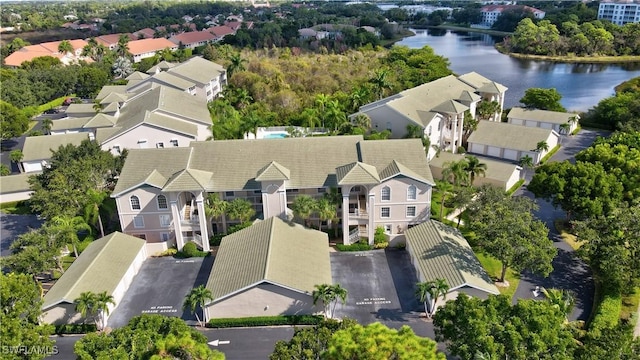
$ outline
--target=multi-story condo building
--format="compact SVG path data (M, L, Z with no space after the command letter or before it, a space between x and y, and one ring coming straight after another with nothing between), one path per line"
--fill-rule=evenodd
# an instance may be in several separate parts
M618 25L623 25L627 23L635 23L640 22L640 3L633 0L623 1L618 1L604 0L599 4L598 15L598 20L607 20Z
M238 198L247 199L254 207L259 218L266 219L273 217L292 219L291 204L298 195L305 194L319 198L336 188L342 199L336 206L345 244L356 242L365 237L372 243L375 229L382 226L391 240L403 235L405 230L430 218L431 189L434 184L422 143L419 139L406 139L375 141L364 141L361 136L341 136L251 140L234 140L194 142L187 148L131 149L112 195L116 200L121 226L124 233L144 238L149 243L163 243L165 248L175 243L180 250L187 241L194 241L205 250L209 249L208 238L212 233L225 232L232 220L224 216L217 219L208 219L205 215L206 199L211 192L228 201ZM318 218L311 218L311 224L318 224Z
M537 19L543 19L546 14L544 11L534 8L528 6L516 5L496 5L492 4L481 7L482 20L480 26L481 27L491 28L501 15L506 11L527 11L531 13Z

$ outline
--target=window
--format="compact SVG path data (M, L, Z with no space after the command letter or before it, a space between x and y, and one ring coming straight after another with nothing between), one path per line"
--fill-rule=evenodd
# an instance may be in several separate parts
M141 208L140 201L138 197L134 195L130 197L130 202L132 211L133 210L140 210Z
M391 234L392 232L392 225L390 224L385 224L384 226L384 230L386 234Z
M416 207L414 206L408 206L406 209L406 217L415 217L416 215Z
M139 149L140 148L147 148L148 144L147 145L147 140L145 139L142 139L138 140Z
M226 191L225 194L226 197L234 197L234 191Z
M416 200L417 194L417 189L414 185L410 185L407 190L407 200Z
M317 191L318 194L322 194L326 193L326 188L318 188Z
M160 235L161 241L165 242L169 240L169 233L163 232L164 233L160 233Z
M158 209L168 209L167 200L166 196L162 195L158 195L157 197L157 201Z
M146 240L146 234L132 234L132 236L145 240Z
M253 193L256 194L261 194L262 192L262 190L254 190Z
M134 226L136 228L144 228L144 220L143 216L137 215L139 216L135 216L133 220Z
M381 193L381 200L384 201L390 201L391 190L390 187L386 186L382 188Z
M390 207L382 207L381 210L381 217L384 218L389 218L390 216Z
M172 139L174 140L170 140L171 145L174 147L178 147L178 140L176 139Z
M160 223L161 227L169 227L171 224L171 215L167 214L163 215L159 215Z
M156 148L164 148L164 144L163 142L159 142L156 144Z

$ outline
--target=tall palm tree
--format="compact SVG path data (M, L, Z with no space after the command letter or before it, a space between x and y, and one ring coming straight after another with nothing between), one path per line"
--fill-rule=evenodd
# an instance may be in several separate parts
M121 34L118 39L116 51L116 54L120 57L126 57L130 56L130 54L128 44L130 40L129 36L126 34Z
M349 96L351 112L356 112L359 108L361 106L367 103L369 99L370 94L368 89L364 86L360 86L353 89Z
M77 259L78 256L77 246L79 241L78 232L82 230L91 231L91 227L87 224L83 218L79 216L74 217L64 216L57 216L52 219L52 229L58 233L58 234L65 243L72 243L74 254Z
M73 53L74 49L69 40L63 40L58 46L58 51L63 54L72 53Z
M433 281L423 282L418 283L417 286L416 294L419 300L424 304L426 314L430 319L435 312L437 301L439 297L443 297L443 299L446 299L446 295L449 289L449 287L445 279L439 278Z
M481 120L489 120L493 118L497 114L500 109L500 104L496 101L481 101L477 106L476 111Z
M77 311L81 315L83 319L84 324L87 318L87 317L92 315L95 311L96 299L96 294L90 292L82 292L79 297L74 300L75 307L75 311Z
M339 299L344 305L348 293L347 290L342 287L338 284L334 285L328 284L321 284L319 285L315 285L315 289L312 293L313 303L315 305L320 301L322 301L324 309L324 314L325 318L333 318L334 312Z
M198 306L202 309L203 320L205 320L204 307L205 303L209 300L213 300L213 296L210 290L203 285L197 286L199 287L194 288L186 295L185 300L183 304L183 310L188 310L194 314L200 326L204 326L201 320L198 315L196 310Z
M318 229L321 230L321 225L322 221L327 221L327 227L330 228L332 224L337 218L336 208L332 202L326 197L322 197L316 201L316 210L318 214L319 220L318 225Z
M235 220L239 220L243 224L249 220L254 216L256 212L252 205L248 200L240 198L236 198L228 204L227 209L227 213L230 218Z
M532 169L534 166L533 158L527 154L528 155L523 156L519 161L519 165L524 169L524 178L526 178L529 169Z
M228 59L230 63L229 64L227 68L227 72L228 78L231 78L234 73L246 70L245 63L248 61L242 57L241 53L237 52L238 53L233 53L229 55Z
M476 176L486 176L487 165L485 163L481 163L477 157L470 155L465 156L466 164L465 169L468 174L469 180L469 186L473 186L474 181Z
M547 151L549 150L549 146L547 142L543 140L543 141L538 142L536 145L535 151L538 152Z
M348 294L348 291L339 284L335 284L334 286L333 284L333 293L335 298L332 302L331 317L333 318L335 314L335 309L338 302L339 300L343 305L346 303L346 299Z
M320 93L315 96L314 102L317 107L321 125L322 128L325 128L326 110L327 105L330 101L331 100L330 96L323 93Z
M109 309L109 304L115 305L115 301L112 295L108 295L105 291L95 295L94 310L98 315L99 321L99 325L97 322L98 329L104 329L106 326L106 318L109 314L110 310Z
M567 123L563 123L559 125L560 133L566 135L570 134L569 133L570 127L571 129L571 124Z
M378 95L378 100L380 100L384 97L385 89L391 89L391 84L388 79L388 71L385 69L378 69L368 81L374 86L376 94Z
M21 162L24 157L22 150L16 149L17 150L12 150L10 153L10 160L16 164L18 168L18 169L22 174L23 170L21 164Z
M448 200L448 198L453 190L454 186L448 181L444 180L442 181L438 181L435 189L441 193L440 214L439 220L442 221L444 217L444 210L445 204Z
M209 226L214 218L220 217L222 222L222 233L226 233L226 217L225 215L230 203L222 199L215 193L210 193L205 200L204 206L206 219L207 219L207 225Z
M407 124L406 129L407 133L405 137L408 138L421 138L424 136L422 127L416 124Z
M371 120L369 116L363 113L357 115L353 118L353 122L355 126L361 129L365 132L368 132L371 128Z
M310 196L302 194L296 197L293 202L291 206L291 210L293 211L295 217L302 219L307 227L309 227L309 221L311 214L315 211L316 207L316 200Z
M322 197L328 199L330 203L334 206L334 210L336 214L339 214L340 208L343 199L342 195L340 191L337 187L330 187L328 192L326 192ZM337 219L333 222L334 228L334 234L337 239L338 236L338 226L337 228L338 223Z
M94 226L98 223L98 229L100 232L101 238L105 236L104 228L101 216L100 215L100 209L102 204L104 200L108 198L108 193L105 191L101 191L93 189L88 189L86 194L89 201L86 205L84 211L84 218L85 222L89 224Z
M455 185L455 186L459 186L466 183L468 178L468 173L466 170L466 165L467 163L464 159L459 161L454 161L445 163L442 172L443 180L449 181Z
M50 118L44 118L41 123L41 126L43 131L45 135L50 135L53 122Z
M327 121L332 124L333 132L337 133L338 129L344 125L347 121L346 115L342 109L338 100L332 100L327 103L326 111L326 115Z

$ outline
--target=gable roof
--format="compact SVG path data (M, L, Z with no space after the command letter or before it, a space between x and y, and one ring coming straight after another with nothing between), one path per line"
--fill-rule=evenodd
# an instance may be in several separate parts
M186 169L177 173L167 181L167 183L163 188L164 191L195 191L204 190L210 187L210 185L212 174L209 172L192 169Z
M73 303L75 299L79 297L81 293L89 291L96 293L106 291L108 295L112 295L117 286L139 253L144 249L146 241L117 231L102 238L93 241L80 255L47 293L44 298L42 309L46 310L60 303Z
M34 175L34 173L23 173L21 174L4 176L0 176L0 194L7 194L19 192L30 191L30 185L28 181L30 176Z
M124 102L128 99L129 95L130 94L126 94L115 92L111 92L100 101L100 104L109 104L115 102Z
M336 168L337 181L338 185L351 185L374 184L380 184L380 179L378 173L375 167L361 162L356 162Z
M550 129L537 128L498 122L486 121L479 121L477 128L469 137L468 142L510 149L525 151L532 151L536 149L538 142L547 140L553 131Z
M256 181L271 181L290 180L290 170L275 161L272 161L264 167L257 172L256 177Z
M141 80L127 86L127 89L130 90L143 84L152 82L156 82L162 85L168 86L182 91L186 90L195 86L196 84L183 78L174 75L167 71L163 71L153 75L143 80Z
M510 118L539 121L541 122L557 124L562 124L569 123L572 118L577 116L579 119L579 115L574 113L560 112L544 110L534 109L529 109L518 107L513 107L509 113L507 117Z
M125 85L107 85L103 86L98 94L95 98L95 100L102 100L112 93L114 93L126 95L126 90L127 86Z
M315 285L332 282L328 242L328 235L322 232L305 228L301 225L287 222L276 217L254 223L249 227L234 233L223 238L206 286L211 291L216 302L258 284L265 282L285 287L292 290L311 295Z
M69 130L74 129L79 129L84 128L88 121L93 118L89 117L69 117L60 119L52 121L51 127L51 131Z
M149 69L147 72L149 74L153 74L157 73L161 71L166 71L171 68L172 68L177 65L176 64L163 60Z
M187 61L176 65L167 71L171 74L193 82L205 85L225 72L225 70L222 66L218 64L200 57L193 57Z
M140 55L146 53L159 51L168 48L173 49L177 47L177 45L170 41L164 38L156 38L146 39L128 41L128 46L129 52L133 55Z
M358 144L362 162L372 165L379 171L380 178L383 179L402 173L417 180L431 185L435 185L431 172L427 164L427 159L421 139L395 139L391 141L387 140L371 140L363 141ZM393 168L388 168L394 161L402 166L397 170L389 171Z
M34 136L26 137L23 147L23 157L22 162L50 159L52 155L52 151L58 150L59 147L71 144L76 146L80 145L83 140L89 139L89 133L82 132L80 133L75 133L55 135Z
M440 278L445 279L451 291L464 287L471 287L492 294L499 294L499 290L495 286L477 258L466 240L458 230L434 220L428 220L405 231L408 248L413 257L417 260L414 264L424 281L432 281Z
M172 36L168 39L172 42L176 44L190 45L190 44L202 42L209 42L213 41L216 37L209 31L204 30L201 31L186 32Z
M478 91L482 92L493 93L502 93L509 89L501 84L495 82L475 72L471 72L462 75L458 77L458 79L468 84Z

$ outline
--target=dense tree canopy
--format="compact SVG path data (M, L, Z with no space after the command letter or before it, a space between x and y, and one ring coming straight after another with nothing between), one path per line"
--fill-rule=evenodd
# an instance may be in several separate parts
M348 328L357 324L355 321L347 318L340 321L331 319L326 319L317 326L301 328L296 328L292 339L288 341L281 340L276 343L274 351L270 356L270 360L308 359L308 360L321 358L319 356L327 350L329 341L334 333L339 330Z
M29 124L29 119L17 108L11 104L4 101L0 100L0 140L8 139L22 135L28 128Z
M41 290L32 277L26 274L11 273L5 274L3 271L0 275L0 325L0 338L2 339L3 359L43 359L48 355L54 354L53 342L48 338L53 332L53 327L49 325L39 325L42 304L41 297ZM21 350L19 351L3 351L8 348Z
M614 130L629 131L640 131L640 92L634 87L624 87L613 96L603 99L594 107L590 109L582 121L600 127Z
M562 359L571 360L576 344L571 332L564 322L564 315L548 301L522 300L512 306L510 297L490 295L488 299L483 300L460 293L456 300L448 302L435 313L434 322L437 341L445 342L448 351L464 360L481 358L514 359L544 359L553 360Z
M566 109L559 103L563 96L554 88L547 89L539 88L530 88L525 91L524 96L519 101L528 108L562 112L566 112Z

